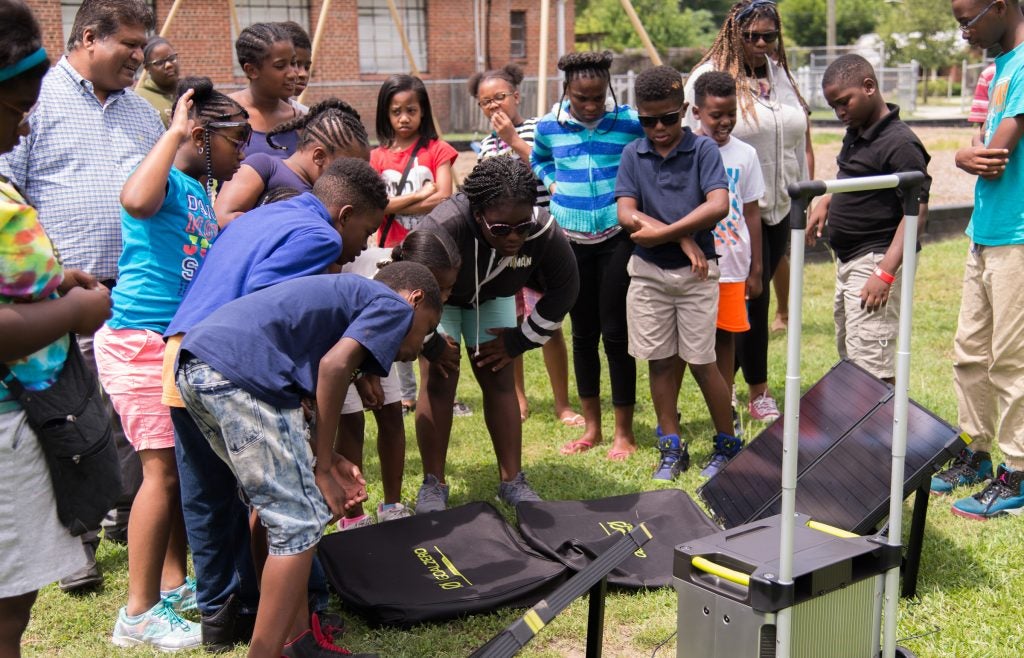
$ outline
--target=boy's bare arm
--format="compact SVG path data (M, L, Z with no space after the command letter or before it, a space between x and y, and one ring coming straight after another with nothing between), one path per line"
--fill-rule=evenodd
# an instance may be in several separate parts
M671 224L660 224L659 232L660 242L677 242L685 236L690 235L698 231L712 228L722 219L728 215L729 209L729 197L727 189L721 188L709 192L706 196L706 200L687 215Z
M630 234L646 226L655 229L663 223L638 210L637 199L630 197L620 197L616 199L617 205L617 216L619 225Z
M366 357L366 350L358 341L345 337L335 344L320 361L316 391L315 427L313 441L313 447L316 458L315 479L333 514L340 515L346 510L366 498L365 482L358 468L348 460L334 453L333 446L338 429L341 408L352 378Z
M871 275L860 292L861 306L872 312L887 303L891 290L891 285L884 282L877 275ZM901 221L891 242L877 268L888 274L894 274L902 265L906 216ZM921 203L918 218L918 235L922 231L926 223L927 213L927 203Z
M1004 118L999 124L992 138L987 146L981 143L980 136L975 136L972 140L972 146L961 149L956 153L955 160L957 167L967 172L990 180L999 178L1004 171L1008 160L1024 133L1024 115Z
M751 264L746 283L745 294L746 299L753 299L759 297L762 291L762 223L759 202L755 200L744 204L743 209L745 221L750 239L751 253Z

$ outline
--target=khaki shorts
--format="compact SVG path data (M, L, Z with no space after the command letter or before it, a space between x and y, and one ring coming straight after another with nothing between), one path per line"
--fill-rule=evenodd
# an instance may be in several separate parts
M627 317L630 354L638 359L651 361L677 356L689 364L706 364L715 362L715 340L719 293L719 270L716 261L708 261L708 279L701 282L689 267L665 270L634 255L630 259L627 268L631 280L627 296Z
M895 374L894 366L899 324L899 310L902 273L902 267L895 274L895 282L891 285L887 304L877 311L871 312L861 308L860 292L884 254L880 253L868 253L844 263L837 261L834 309L837 349L840 357L851 360L878 378L892 378Z

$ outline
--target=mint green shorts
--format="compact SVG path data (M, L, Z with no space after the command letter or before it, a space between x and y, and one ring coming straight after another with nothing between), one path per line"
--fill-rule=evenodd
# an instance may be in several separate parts
M499 328L513 328L517 327L515 297L511 296L492 299L480 305L479 309L467 309L457 306L445 305L441 316L439 329L458 343L463 344L463 336L469 349L474 349L479 345L495 338L488 330Z

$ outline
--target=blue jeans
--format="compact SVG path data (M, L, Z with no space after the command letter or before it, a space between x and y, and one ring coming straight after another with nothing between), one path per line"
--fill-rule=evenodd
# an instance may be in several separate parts
M214 452L191 416L182 408L170 408L175 431L175 447L181 491L182 506L188 542L192 552L197 584L197 605L203 615L215 614L233 593L241 604L240 613L255 614L259 599L258 585L251 555L247 508L238 495L238 485L229 468ZM327 609L329 597L325 573L318 559L314 557L309 583L310 610L321 611Z

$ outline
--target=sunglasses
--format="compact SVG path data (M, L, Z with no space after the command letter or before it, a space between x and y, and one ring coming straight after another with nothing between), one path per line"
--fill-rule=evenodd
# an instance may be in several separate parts
M994 0L986 6L977 16L965 23L958 26L960 31L963 33L970 31L994 6L999 0Z
M777 7L774 0L754 0L749 5L737 13L735 19L737 23L743 23L745 19L753 14L757 11L763 9L770 13L777 15Z
M638 115L638 120L642 127L647 128L655 128L659 123L666 127L674 126L679 124L681 117L682 109L658 116L642 115Z
M514 92L500 92L489 98L482 98L478 100L478 106L483 109L488 107L488 106L501 103L509 97L513 96Z
M490 224L485 221L482 221L483 224L492 235L496 237L506 237L513 233L521 236L526 235L535 227L535 221L531 220L517 224L508 224L500 223Z
M760 40L762 40L767 44L773 43L778 39L779 33L778 31L770 31L768 32L743 32L742 36L745 41L749 43L756 43Z
M234 145L237 151L241 152L250 142L252 133L252 129L247 121L217 121L206 124L207 130L213 134L220 136ZM243 136L240 138L234 138L215 129L224 128L228 129L235 128L243 128Z

